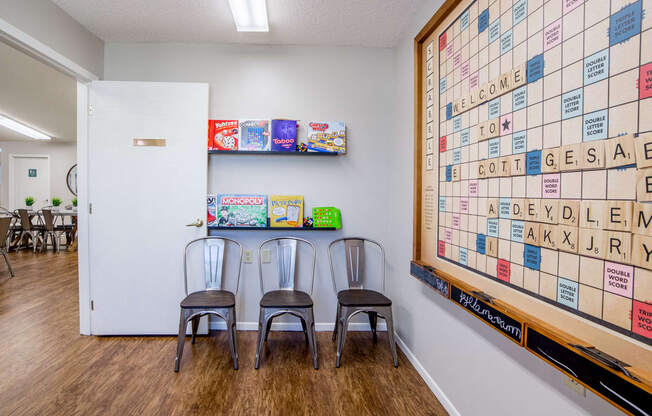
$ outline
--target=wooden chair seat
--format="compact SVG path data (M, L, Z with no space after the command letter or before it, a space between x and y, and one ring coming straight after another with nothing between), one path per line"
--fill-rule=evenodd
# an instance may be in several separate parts
M192 308L227 308L235 305L235 297L232 292L223 290L206 290L204 291L200 291L189 294L186 298L182 300L180 306L185 309Z
M391 306L392 303L390 299L378 292L372 290L362 289L351 289L347 290L343 290L338 293L338 300L341 305L346 306Z
M313 306L313 302L310 296L305 292L294 290L276 290L265 293L260 302L260 306L264 308L307 308Z

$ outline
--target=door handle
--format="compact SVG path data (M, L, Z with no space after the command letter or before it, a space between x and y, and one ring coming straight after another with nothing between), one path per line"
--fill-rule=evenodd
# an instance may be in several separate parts
M188 224L185 225L188 227L192 227L190 226L198 227L202 227L203 225L203 220L202 220L198 218L195 222Z

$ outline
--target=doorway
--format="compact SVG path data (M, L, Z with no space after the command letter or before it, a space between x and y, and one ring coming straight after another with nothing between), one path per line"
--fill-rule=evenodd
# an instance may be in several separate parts
M51 188L50 173L50 160L49 155L23 155L11 154L9 157L9 205L11 209L25 208L25 200L28 196L34 199L34 207L38 208L50 205L50 192Z

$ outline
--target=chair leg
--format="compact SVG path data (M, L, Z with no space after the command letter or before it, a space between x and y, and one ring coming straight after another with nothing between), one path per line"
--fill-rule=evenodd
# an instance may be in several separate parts
M185 310L181 309L180 314L180 319L178 339L177 354L176 354L174 371L177 372L179 371L180 363L182 357L184 346L186 331L187 322L186 324Z
M341 357L343 349L345 342L348 325L348 319L349 309L346 307L342 307L340 313L339 324L338 322L339 327L337 347L336 360L336 367L338 368L340 367Z
M309 337L305 320L301 319L300 319L305 339L306 345L309 345Z
M0 250L5 260L9 270L11 278L12 277L14 277L14 273L9 260L7 252L5 249Z
M231 307L228 312L228 316L227 325L228 336L233 362L234 370L238 370L238 355L237 350L236 327L236 316L235 307Z
M318 370L319 366L318 361L318 346L316 341L314 319L313 308L311 307L306 311L306 315L305 324L307 328L307 332L309 345L312 353L313 359L313 365L315 370Z
M369 319L371 330L373 335L373 339L374 343L377 342L377 313L372 311L368 312L367 312Z
M260 356L261 356L266 337L267 337L266 332L267 332L266 328L268 323L265 318L265 310L261 306L259 317L259 327L257 345L257 349L255 359L255 369L259 369L260 360Z
M265 331L265 335L264 342L266 343L268 339L268 337L271 331L271 327L273 320L273 318L271 318L267 320L267 322Z
M335 341L337 336L339 324L340 310L340 305L338 301L338 304L336 308L336 316L333 333L332 336L332 341Z
M393 359L394 367L398 367L398 361L395 341L394 337L393 318L391 308L391 306L386 308L386 312L384 314L385 319L387 328L387 332L389 344Z
M200 321L200 317L199 316L192 318L192 339L191 343L194 344L195 344L196 339L196 335Z

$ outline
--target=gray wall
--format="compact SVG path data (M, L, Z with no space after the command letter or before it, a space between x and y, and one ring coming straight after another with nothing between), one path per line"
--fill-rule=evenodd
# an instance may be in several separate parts
M88 31L80 24L49 0L0 0L0 18L33 37L84 68L101 78L103 73L104 45L103 41Z
M334 239L347 235L362 235L387 243L389 162L388 143L393 140L391 127L393 64L393 50L380 48L199 45L175 44L110 44L106 44L105 75L106 80L189 81L210 83L210 118L296 118L300 120L321 119L347 122L349 155L335 157L249 156L210 156L207 188L210 193L246 193L303 195L308 209L314 206L336 206L342 210L344 229L336 232L307 232L295 233L318 244L317 270L314 297L317 324L333 322L336 302L331 283L326 251L327 244ZM257 322L259 293L257 264L244 264L239 297L238 321ZM253 251L263 239L284 234L279 232L240 232L228 232Z
M464 415L486 414L491 415L602 415L621 414L617 409L587 390L586 398L578 395L564 385L562 374L504 337L409 275L409 262L412 256L413 146L413 38L441 4L443 0L426 0L416 14L404 38L395 49L394 118L394 137L402 139L390 142L390 186L391 192L389 216L390 226L390 269L391 293L394 303L394 314L399 335L458 411Z
M9 185L8 180L9 176L9 154L29 154L50 155L51 197L58 197L62 199L62 205L70 205L71 201L74 196L67 187L66 182L66 178L68 171L76 162L76 142L62 142L15 141L4 141L0 136L0 167L1 171L0 190L0 206L8 207L9 201ZM24 204L22 205L12 208L22 208Z

